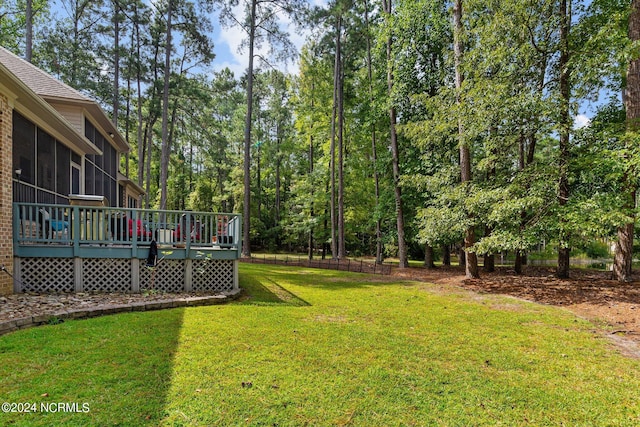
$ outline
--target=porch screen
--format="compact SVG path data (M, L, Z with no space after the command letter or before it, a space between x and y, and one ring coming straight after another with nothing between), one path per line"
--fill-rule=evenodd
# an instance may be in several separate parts
M17 177L22 183L35 184L35 159L36 157L35 146L36 126L19 114L14 111L13 118L13 171L21 170L21 176Z
M110 140L102 135L89 120L85 119L85 135L104 153L100 156L87 156L85 164L85 193L88 194L105 196L111 206L118 206L117 182L118 160L118 153L110 143Z
M38 128L37 137L37 166L38 173L37 176L37 183L39 187L51 191L55 191L55 178L54 174L55 162L55 140L45 132Z
M70 194L70 178L71 172L70 157L71 153L69 148L58 142L56 142L56 192L59 194L66 195Z

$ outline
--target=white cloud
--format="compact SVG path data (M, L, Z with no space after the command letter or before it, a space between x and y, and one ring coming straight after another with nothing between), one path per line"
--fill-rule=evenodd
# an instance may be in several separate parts
M236 26L228 28L221 28L214 41L217 58L214 62L214 70L220 70L227 67L233 71L236 77L240 77L246 70L248 66L248 48L244 48L240 53L239 48L243 42L248 36L244 31ZM279 24L282 30L288 32L291 41L294 45L299 53L310 31L304 31L301 35L296 28L294 23L286 15L282 15L279 20ZM296 74L299 70L298 60L294 62L286 64L282 63L272 63L270 64L285 72ZM261 56L269 60L269 47L266 43L254 52L256 57ZM233 8L234 15L240 19L245 10L239 5ZM322 5L326 4L326 0L312 0L313 5Z
M591 121L587 116L583 114L578 114L574 119L574 126L573 124L574 129L579 129L590 125Z
M229 68L233 73L235 78L238 79L245 73L248 64L239 63L235 61L232 62L228 61L216 61L213 66L213 71L220 71L224 69Z

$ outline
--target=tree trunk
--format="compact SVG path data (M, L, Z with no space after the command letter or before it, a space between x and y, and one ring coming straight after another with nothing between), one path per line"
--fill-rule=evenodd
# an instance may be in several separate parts
M523 254L521 250L516 250L515 253L514 269L516 274L520 275L524 271L522 270L523 262Z
M379 177L377 165L377 135L375 123L372 122L371 127L372 155L372 160L374 180L375 200L376 212L378 211L380 204L380 192ZM369 33L367 33L367 65L369 85L369 93L371 105L373 105L375 100L374 98L373 83L371 44L371 37ZM383 260L381 229L381 218L377 214L375 235L376 237L376 264L382 264ZM364 0L365 8L365 20L367 31L369 28L368 1Z
M147 137L147 147L146 151L147 159L145 167L146 167L146 194L145 198L146 202L146 209L150 209L151 202L150 198L151 184L151 165L152 161L153 139L153 127L156 120L155 116L149 127Z
M144 138L146 142L146 161L144 165L145 171L145 208L150 210L151 204L151 168L153 153L153 139L154 133L153 129L159 117L159 112L161 109L161 94L159 88L152 92L152 97L150 101L150 110L145 127L145 131ZM152 64L153 74L153 87L157 89L159 80L160 48L160 43L154 44L154 59ZM140 48L140 42L137 47Z
M558 264L556 274L558 278L569 278L569 258L570 254L569 241L570 237L564 226L566 222L563 217L563 207L568 203L569 195L568 167L569 163L569 146L571 126L570 107L570 75L569 62L570 58L569 45L570 17L569 7L566 0L560 0L560 55L558 64L560 73L559 84L561 102L559 138L559 187L558 200L560 208L560 230L558 253Z
M345 152L344 141L344 82L343 69L341 57L341 45L340 50L338 77L338 139L338 225L338 259L346 259L345 227L344 208L344 156Z
M617 229L617 235L618 239L615 246L615 252L613 268L613 279L621 282L631 282L633 251L633 243L634 223L629 223ZM629 194L628 197L635 199L635 194Z
M26 29L25 52L25 60L32 63L33 34L33 0L26 0L25 23Z
M314 195L314 188L311 184L311 204L310 209L311 225L309 229L308 240L308 259L312 261L314 253L314 230L313 225L315 216L314 211L314 203L313 199ZM314 142L312 134L309 138L309 176L312 177L314 169ZM314 107L314 103L312 98L312 108Z
M495 258L494 254L486 253L483 256L483 267L484 271L490 273L495 271ZM494 160L491 166L487 173L487 181L491 182L496 176L496 164ZM484 237L490 237L493 232L493 227L489 226L485 226L484 233ZM489 131L491 136L495 136L498 132L497 126L492 125ZM492 158L498 158L498 150L494 146L490 151Z
M172 41L171 35L172 29L172 9L173 1L169 0L167 4L167 19L165 56L164 79L162 113L162 137L161 154L160 177L160 203L159 207L162 211L167 209L167 191L168 173L171 149L171 142L169 134L169 96L171 65Z
M77 3L76 4L74 9L73 24L73 34L72 38L71 59L71 67L70 74L69 72L71 85L73 87L79 83L77 80L78 71L78 67L80 63L78 59L78 52L80 44L80 27L79 20L82 13Z
M450 249L449 245L444 245L442 246L443 256L443 265L446 266L450 266L451 264L451 258Z
M136 67L136 83L137 101L136 110L138 122L137 125L137 132L136 136L138 145L138 177L137 182L140 187L143 187L145 160L145 142L143 138L143 127L142 98L142 74L140 61L141 49L141 43L138 25L134 25L136 37L136 50L137 54ZM135 11L135 19L137 24L138 18L138 9L136 6ZM142 200L140 200L140 207L142 207Z
M493 254L484 254L484 271L487 272L494 272L495 270L495 255ZM486 228L485 226L485 236L487 237L491 235L492 231L491 227L487 226Z
M257 218L262 220L262 181L261 158L261 145L258 143L255 154L256 166L256 194L255 201L257 205ZM260 136L260 126L258 126L258 133ZM259 98L257 104L261 104ZM260 122L258 119L258 125Z
M635 217L633 210L636 204L636 196L635 171L627 165L623 180L623 190L626 194L624 208L631 221L617 229L618 239L615 248L615 253L613 269L613 278L621 283L631 281L633 253L633 245ZM624 95L626 114L626 125L629 132L637 132L640 127L640 59L634 59L629 64L627 72L626 87ZM628 34L630 41L637 42L640 38L640 0L632 0ZM626 142L626 152L632 151L633 147L631 142ZM625 157L630 156L625 152Z
M280 130L280 124L276 124L276 163L275 186L275 216L275 227L279 227L281 218L281 214L282 194L281 189L282 185L281 168L281 162L282 156L280 150L281 141ZM282 244L281 233L278 233L275 238L276 247L279 249L281 244Z
M278 124L276 134L277 134L276 141L276 157L275 186L275 217L276 227L279 225L281 217L281 156L280 149L281 139L279 135L280 130ZM279 246L279 238L277 238L277 243Z
M465 244L464 240L458 251L458 262L459 266L467 268L466 267L467 262L466 258L465 245Z
M463 80L462 65L462 61L464 48L461 36L463 31L462 20L463 9L462 8L462 0L455 0L453 9L454 31L455 82L457 91L456 100L457 104L461 104L461 93ZM468 185L471 181L471 159L470 150L467 141L465 141L465 132L463 123L461 118L458 118L458 124L461 176L462 185ZM476 253L470 250L475 243L475 234L474 227L472 226L465 231L464 244L466 255L465 271L468 278L479 278L479 273Z
M131 137L130 133L131 127L131 100L132 86L131 75L129 72L127 75L127 82L126 91L127 95L125 105L125 141L131 146ZM126 153L125 158L125 176L129 178L130 172L130 162L131 150Z
M119 91L120 69L120 8L118 0L114 0L114 14L113 18L114 28L114 70L113 93L113 114L112 121L117 129L119 110Z
M495 271L495 255L493 254L484 254L484 271L489 273Z
M242 255L245 257L251 257L250 238L251 210L250 206L251 196L251 140L252 118L253 107L254 57L254 50L256 26L256 16L257 0L251 0L250 26L249 43L249 62L247 74L247 109L245 121L244 138L244 163L243 167L244 173L243 231L243 244Z
M339 89L341 54L340 50L341 46L341 16L336 17L336 47L334 65L333 109L332 110L331 132L330 153L330 175L331 187L330 198L331 220L331 252L333 260L338 258L338 240L336 210L336 179L335 175L336 127L337 117L339 113L338 104L338 95Z
M526 137L523 130L521 130L519 138L519 163L518 168L520 172L523 172L525 168L526 154ZM516 274L522 274L523 258L523 251L520 249L516 249L515 252L514 269ZM521 216L520 227L521 232L524 230L527 218L527 214L525 210L522 210L520 216Z
M425 246L425 251L424 266L429 269L431 269L435 268L434 259L434 251L432 246L428 245Z
M397 121L395 108L392 103L389 109L390 135L390 142L392 154L392 163L394 190L396 209L396 218L397 228L398 246L399 268L408 268L407 246L405 236L404 216L402 198L402 193L400 185L399 150L398 144L396 128ZM387 74L388 94L391 99L393 94L394 77L392 63L392 36L389 34L386 45L387 51ZM392 11L392 0L383 0L384 11L391 19Z
M324 222L324 233L325 239L328 233L329 228L327 223L329 216L327 210L327 206L325 203ZM327 244L326 240L325 240L322 245L322 260L326 259L327 248ZM327 192L328 194L328 188L326 188Z

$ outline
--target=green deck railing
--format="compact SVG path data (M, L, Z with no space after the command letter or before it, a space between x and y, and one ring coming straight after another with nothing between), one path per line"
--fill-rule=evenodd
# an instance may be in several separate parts
M239 214L119 208L96 206L83 206L34 203L13 203L13 234L14 252L16 256L121 258L146 256L151 241L155 240L159 248L168 258L184 259L208 256L217 251L215 258L232 259L239 258L241 253L241 218Z

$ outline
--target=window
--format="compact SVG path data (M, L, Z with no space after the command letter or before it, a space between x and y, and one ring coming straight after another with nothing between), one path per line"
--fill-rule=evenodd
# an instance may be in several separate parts
M126 207L133 208L138 208L138 201L136 198L129 196L128 197L128 206Z
M126 192L124 186L120 184L118 184L119 198L119 206L122 207L129 207L131 206L127 206L125 203Z
M81 170L80 166L76 164L72 164L71 167L71 194L81 194L80 181L81 174Z

